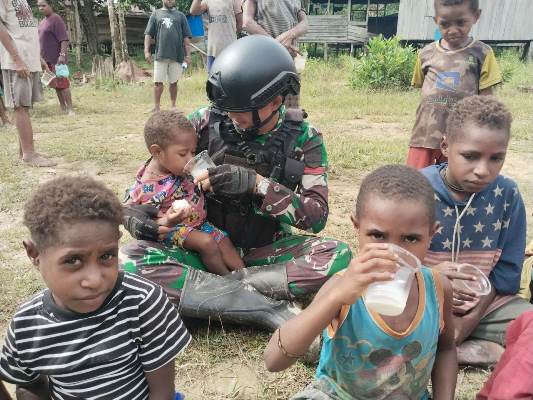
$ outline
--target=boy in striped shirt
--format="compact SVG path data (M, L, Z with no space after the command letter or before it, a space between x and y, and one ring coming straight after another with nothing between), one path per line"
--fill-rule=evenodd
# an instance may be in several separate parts
M90 178L77 176L54 179L39 187L26 204L24 214L24 223L29 229L31 238L23 242L28 256L43 278L47 288L20 307L11 321L0 357L0 378L17 385L17 399L49 398L54 399L132 399L169 400L174 399L174 359L188 344L191 338L178 313L165 296L161 288L139 277L119 271L117 258L122 216L121 204L112 191Z

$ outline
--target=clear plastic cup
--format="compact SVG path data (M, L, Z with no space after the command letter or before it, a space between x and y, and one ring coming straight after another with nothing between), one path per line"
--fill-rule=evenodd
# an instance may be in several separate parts
M301 73L304 71L307 58L307 56L306 54L300 55L302 54L297 54L295 58L294 57L295 68L297 72L297 73Z
M49 86L49 85L56 77L56 75L50 72L46 71L44 71L41 76L41 81L45 86Z
M210 157L207 151L205 150L198 154L187 163L184 167L184 172L190 175L195 178L208 169L216 166Z
M377 282L372 284L368 287L364 297L365 304L370 308L382 315L393 316L399 315L404 311L407 300L416 271L420 269L421 265L420 260L414 255L408 251L400 247L393 244L389 244L389 251L394 254L398 255L398 263L399 267L393 280L384 282Z
M470 264L462 264L459 269L458 272L466 274L473 276L476 280L470 280L454 279L453 282L458 288L466 289L473 292L479 296L483 296L489 294L491 290L491 284L488 278L481 270L474 266Z

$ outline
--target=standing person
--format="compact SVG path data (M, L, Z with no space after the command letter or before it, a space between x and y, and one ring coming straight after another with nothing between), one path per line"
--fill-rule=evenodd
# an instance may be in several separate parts
M154 107L151 112L160 111L160 102L164 87L166 81L169 85L169 89L171 101L171 108L176 109L177 89L177 83L183 73L182 62L190 64L191 60L190 55L190 39L192 36L187 20L184 14L175 8L175 0L163 0L163 7L153 12L150 18L145 31L144 51L146 60L150 63L154 62ZM153 58L150 49L151 45L155 40L155 55Z
M56 65L63 65L67 63L68 46L69 40L65 24L62 18L54 12L47 0L38 0L37 4L40 11L45 17L39 24L38 30L41 49L41 56L47 64L51 72L55 73L55 69ZM66 77L57 77L50 83L49 87L55 89L60 104L61 110L65 112L69 115L74 115L71 96L69 79Z
M4 87L6 106L14 109L14 117L19 139L20 156L26 165L37 167L47 167L56 165L56 163L37 153L34 147L33 131L29 111L33 103L42 99L42 88L40 80L40 73L43 67L48 68L41 60L37 27L37 23L26 0L0 0L0 60L2 64L2 74Z
M434 0L435 15L434 19L441 33L441 39L427 45L419 52L413 75L412 85L421 88L421 101L416 113L416 120L412 132L406 164L417 169L447 161L440 150L440 144L446 129L446 121L451 107L464 97L480 94L487 95L492 94L494 86L502 82L502 77L491 47L471 37L470 31L480 18L479 0Z
M306 14L302 7L300 0L243 0L243 18L244 28L248 34L258 34L270 36L274 38L287 48L293 58L298 54L297 39L305 34L308 29L308 23ZM299 108L299 95L288 95L285 101L286 108Z
M191 15L199 15L203 13L208 13L208 21L207 66L208 74L210 73L213 62L220 52L230 44L237 40L237 34L241 31L243 22L241 0L193 0L190 9Z
M334 274L348 265L352 255L347 245L337 240L293 233L291 227L317 234L324 228L328 217L327 154L320 132L304 119L301 110L285 110L282 99L289 93L298 94L299 80L291 57L281 44L266 36L254 35L236 41L225 49L214 62L206 91L212 105L193 112L189 117L198 134L197 152L206 149L217 166L195 180L207 191L213 191L207 198L208 221L226 232L236 247L240 248L246 267L221 277L207 273L198 256L178 248L172 249L157 243L158 234L168 232L169 228L158 226L140 205L126 210L126 228L138 239L121 248L122 265L125 270L139 274L162 285L171 299L178 302L182 315L220 319L225 322L254 325L273 330L297 313L298 309L289 300L315 292Z
M362 183L351 218L358 235L360 252L347 269L334 276L322 287L309 307L293 319L287 322L272 335L264 355L266 366L271 371L280 371L289 367L305 352L316 336L323 331L324 341L315 380L302 392L294 396L291 400L313 399L317 400L358 399L370 400L385 399L401 399L424 400L429 399L427 388L430 378L432 383L433 400L453 400L457 376L457 365L452 314L452 288L450 282L439 273L423 266L416 272L402 314L390 316L380 314L367 303L364 294L369 284L393 280L398 269L398 257L391 246L401 247L422 260L437 226L434 211L434 194L431 186L421 173L405 166L389 165L380 168L369 174Z

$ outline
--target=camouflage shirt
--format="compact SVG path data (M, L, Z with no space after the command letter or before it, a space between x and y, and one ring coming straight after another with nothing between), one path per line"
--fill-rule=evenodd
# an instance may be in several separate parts
M270 185L262 203L260 207L256 207L255 212L258 214L275 218L281 223L281 233L289 231L291 226L314 233L321 231L325 226L329 211L328 207L327 166L327 155L321 133L304 120L301 125L301 135L297 138L294 158L305 163L304 171L299 187L296 192L276 182ZM188 117L197 131L199 136L209 135L209 117L210 109L206 107L192 112ZM266 142L271 135L275 135L283 120L286 111L283 106L280 111L280 117L277 125L274 130L263 135L257 136L256 141L262 144Z
M421 87L421 102L416 113L416 121L412 133L410 146L438 149L442 138L446 131L446 123L449 110L456 102L465 97L478 94L481 90L489 88L501 82L502 78L492 49L481 41L473 40L470 44L459 50L444 50L437 41L426 46L419 52L413 76L412 86Z

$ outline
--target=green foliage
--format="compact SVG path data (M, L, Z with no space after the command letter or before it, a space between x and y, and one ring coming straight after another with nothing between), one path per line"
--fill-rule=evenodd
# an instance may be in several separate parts
M370 40L368 44L366 53L354 67L350 79L350 83L353 88L360 88L376 90L385 89L399 89L409 87L411 80L412 73L416 60L416 50L411 46L402 47L398 36L386 40L381 35Z
M523 63L520 59L519 53L516 50L509 49L502 51L498 58L498 63L502 74L503 82L506 83L510 82L517 71L522 67Z

